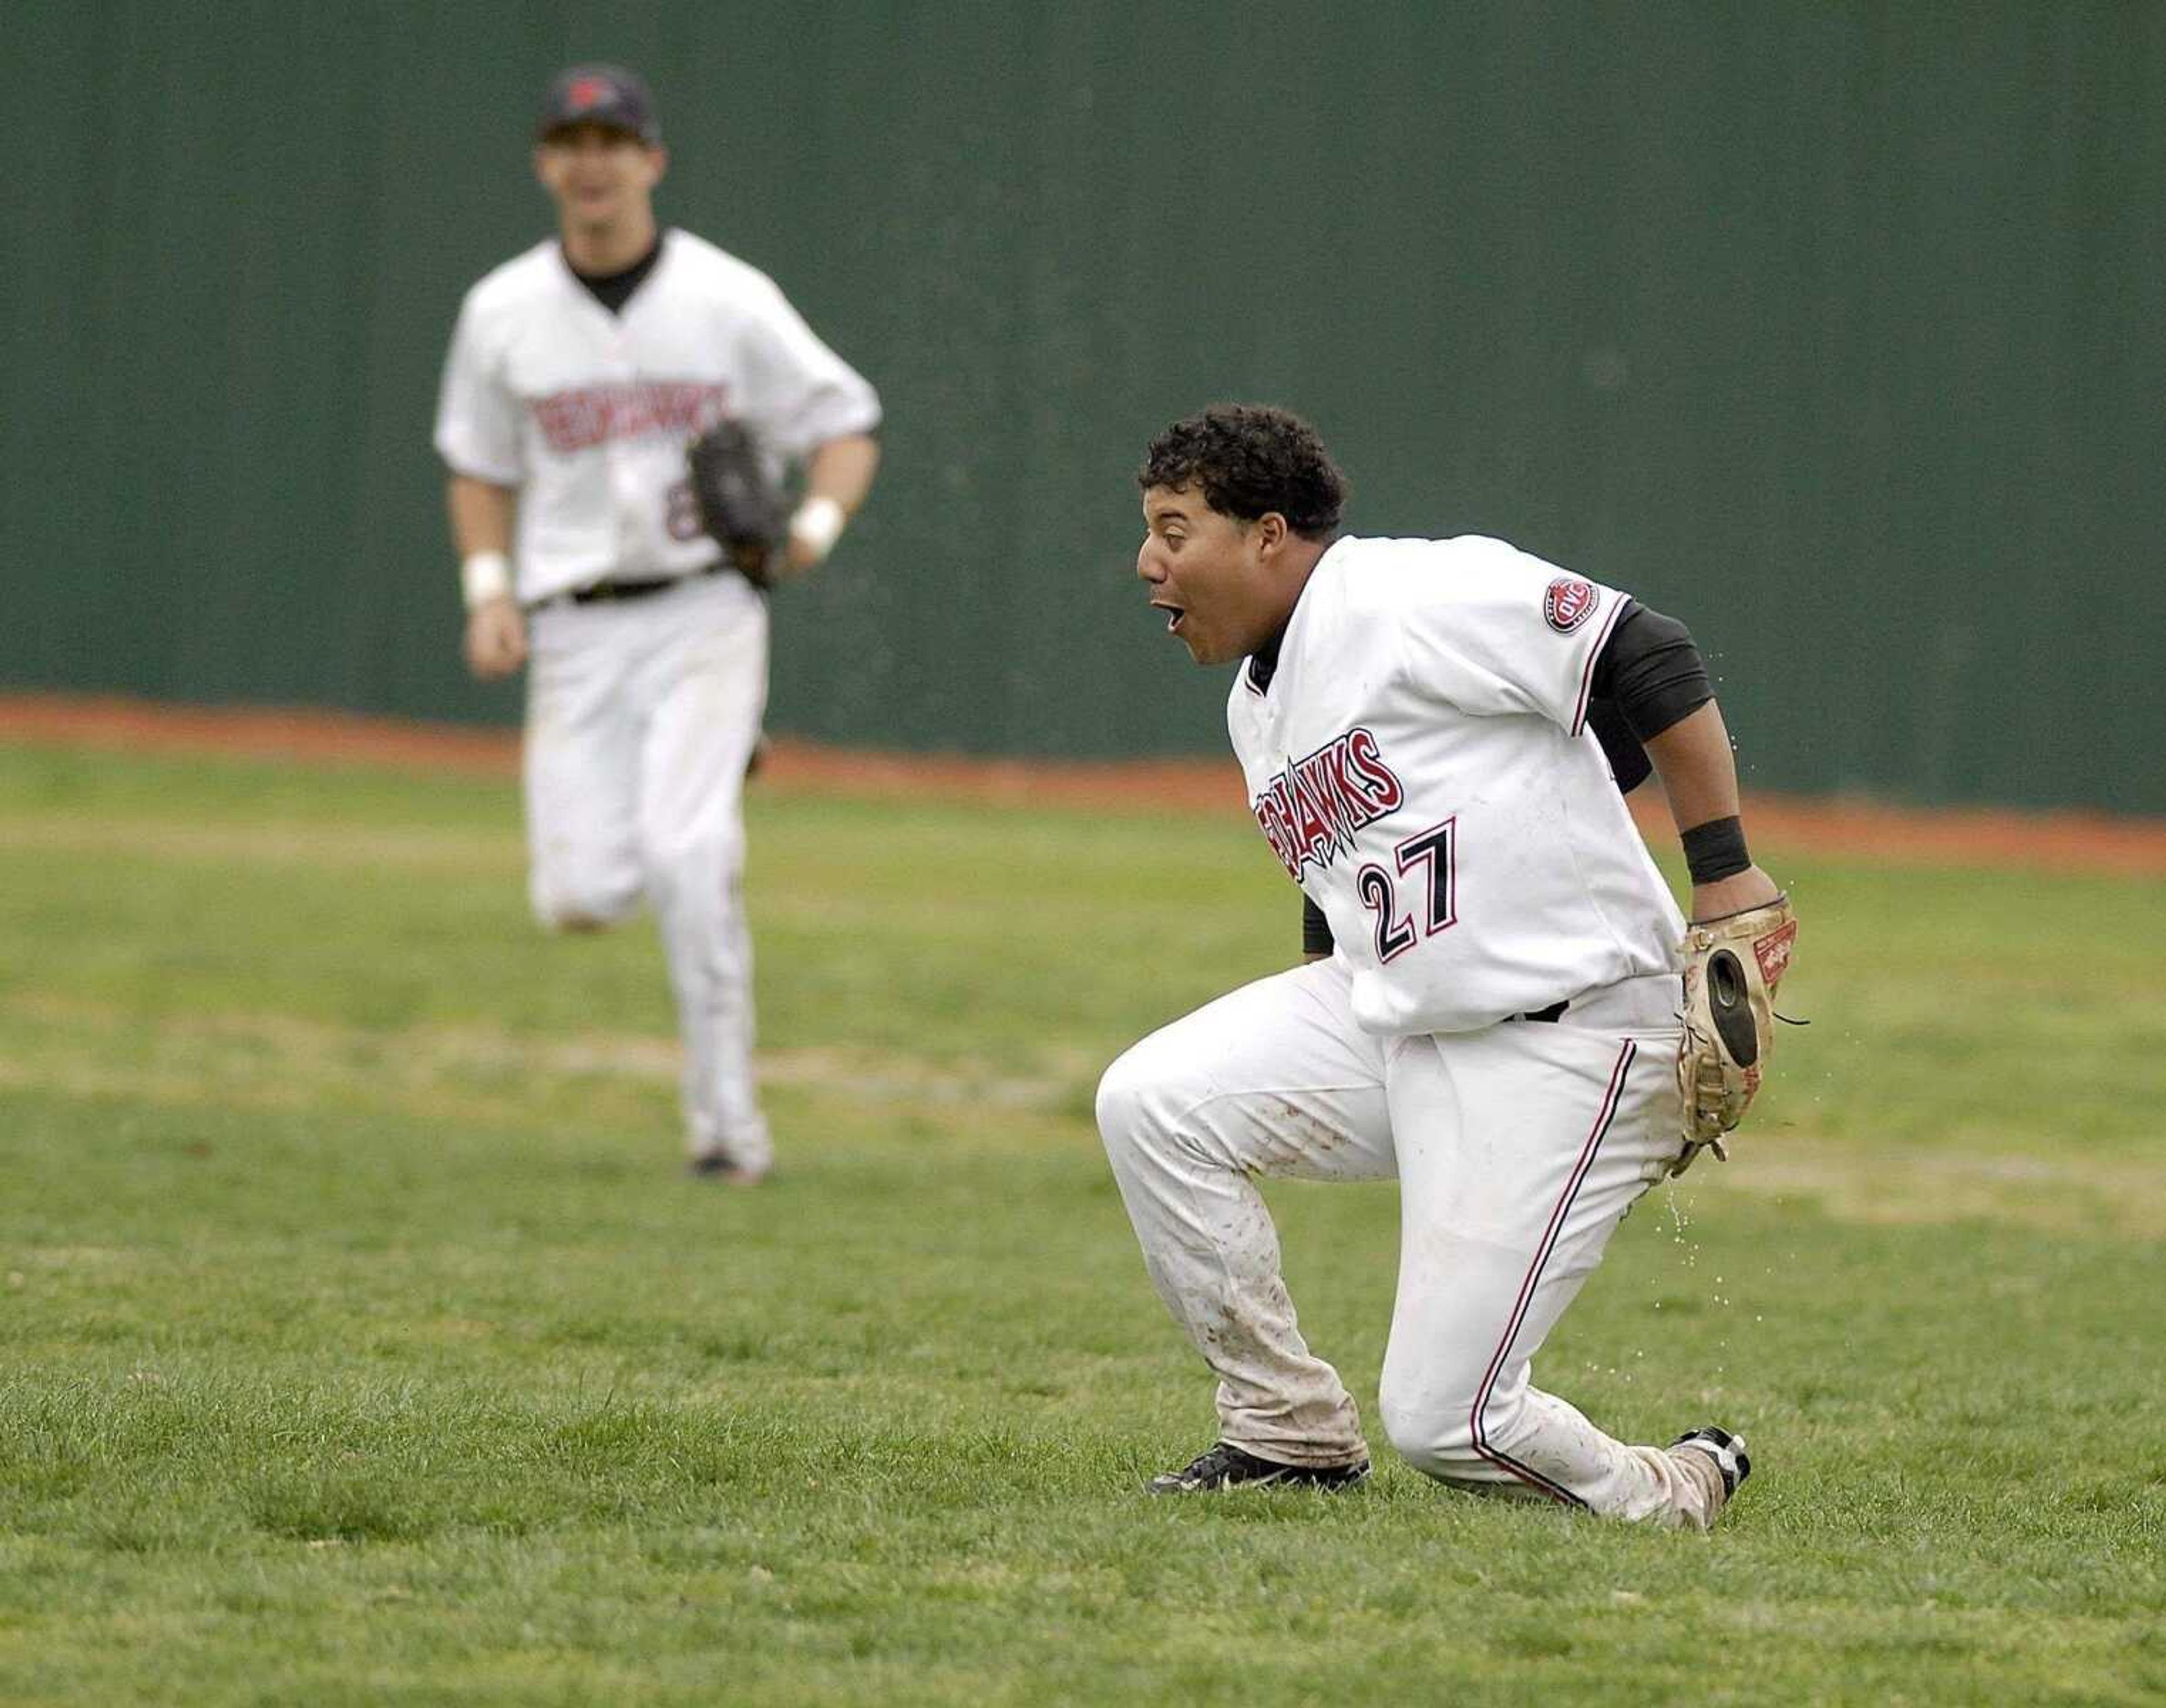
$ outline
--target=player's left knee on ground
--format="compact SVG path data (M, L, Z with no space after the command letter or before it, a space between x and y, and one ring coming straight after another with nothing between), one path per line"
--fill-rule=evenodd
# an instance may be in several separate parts
M1378 1411L1382 1427L1395 1452L1416 1470L1449 1484L1495 1486L1499 1478L1492 1460L1477 1449L1472 1422L1473 1403L1485 1372L1468 1371L1461 1380L1440 1379L1434 1370L1414 1374L1394 1367L1388 1358L1379 1387ZM1517 1434L1515 1408L1492 1400L1483 1414L1483 1442L1493 1450L1507 1451Z

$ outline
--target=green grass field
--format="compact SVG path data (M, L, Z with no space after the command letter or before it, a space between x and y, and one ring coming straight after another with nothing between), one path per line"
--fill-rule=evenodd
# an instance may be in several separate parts
M1151 1295L1089 1120L1097 1070L1142 1030L1293 956L1292 891L1240 822L759 797L752 813L764 1069L783 1172L757 1192L680 1175L671 1020L652 929L551 941L529 926L511 787L265 764L125 759L8 748L0 779L0 1701L13 1703L2154 1703L2166 1696L2166 1295L2159 1135L2166 900L2155 883L1796 861L1763 849L1805 920L1787 1005L1808 1014L1738 1155L1644 1201L1536 1367L1545 1383L1639 1440L1716 1419L1751 1431L1759 1474L1713 1537L1657 1534L1445 1492L1390 1460L1364 1494L1149 1501L1139 1479L1209 1441L1210 1387ZM1302 1323L1371 1411L1396 1258L1390 1187L1274 1187Z

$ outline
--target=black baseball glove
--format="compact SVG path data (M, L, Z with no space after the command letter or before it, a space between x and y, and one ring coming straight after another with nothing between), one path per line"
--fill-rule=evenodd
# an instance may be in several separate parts
M784 495L768 473L753 436L741 421L724 420L691 441L687 454L690 483L705 531L721 544L734 566L757 586L765 589L773 585L775 557L787 531L788 512Z

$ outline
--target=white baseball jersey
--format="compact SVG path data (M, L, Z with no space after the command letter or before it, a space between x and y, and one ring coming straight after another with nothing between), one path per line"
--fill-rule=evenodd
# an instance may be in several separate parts
M688 440L721 418L742 418L779 468L832 438L871 431L881 418L874 390L812 332L767 276L695 235L669 229L655 267L618 315L608 311L573 276L554 237L494 269L466 295L443 377L434 443L453 472L517 489L516 595L526 605L605 579L647 579L688 574L716 561L721 548L701 531L684 460Z
M1295 609L1266 687L1244 664L1228 700L1228 727L1259 826L1287 871L1323 912L1352 971L1351 1008L1364 1029L1383 1036L1473 1030L1635 976L1674 971L1684 922L1632 822L1586 717L1594 662L1626 602L1624 595L1491 538L1341 538L1325 552Z

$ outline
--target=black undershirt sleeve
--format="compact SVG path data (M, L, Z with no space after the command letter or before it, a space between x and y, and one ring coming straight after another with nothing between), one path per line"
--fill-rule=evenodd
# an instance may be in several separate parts
M1652 774L1652 762L1625 721L1622 711L1612 700L1590 697L1587 722L1598 740L1620 793L1628 795Z
M1704 663L1688 630L1681 622L1631 600L1597 659L1591 686L1591 698L1611 703L1629 732L1641 743L1655 738L1714 697Z
M1325 916L1314 902L1304 895L1302 900L1302 944L1304 954L1328 956L1334 949L1334 939Z

